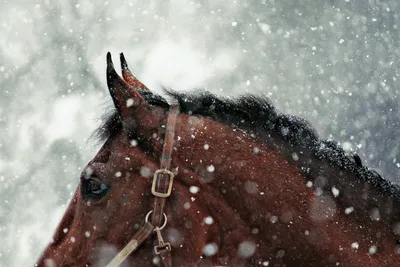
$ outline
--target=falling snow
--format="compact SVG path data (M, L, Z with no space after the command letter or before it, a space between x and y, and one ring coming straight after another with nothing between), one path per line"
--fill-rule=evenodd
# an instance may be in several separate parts
M218 247L216 243L210 243L208 244L203 247L203 251L204 255L208 256L212 256L216 254L218 251Z
M208 225L209 225L213 224L214 220L211 216L208 216L204 218L204 222Z
M142 166L140 169L140 175L144 177L150 177L152 173L151 169L145 166Z
M198 188L200 187L194 186L190 186L189 190L190 192L190 193L194 194L198 193L200 189Z
M215 167L213 165L209 165L208 167L207 165L207 171L210 172L214 172L215 171Z
M157 1L107 1L99 6L84 0L68 6L65 1L48 1L44 4L26 1L22 6L18 1L5 1L0 6L2 11L0 33L5 41L0 46L5 57L0 66L1 88L0 95L0 187L3 204L0 209L0 229L6 251L1 253L0 266L31 266L51 237L74 192L82 171L84 179L92 178L93 170L84 166L100 147L93 138L88 140L104 110L113 105L105 90L104 51L120 52L121 47L129 48L124 52L129 56L131 69L158 93L164 84L178 91L202 87L224 96L243 94L247 92L268 96L276 107L282 112L304 116L314 125L322 137L340 141L346 152L356 152L362 159L363 164L378 169L382 176L399 183L400 171L400 147L397 133L400 129L397 92L400 55L396 44L400 9L397 1L333 1L306 1L300 5L294 6L284 1L245 1L239 5L216 1L212 4L195 7L191 1L168 2L163 9ZM354 207L339 208L332 204L345 191L328 184L332 193L327 197L317 190L319 202L310 202L310 216L318 221L323 221L340 212L353 217L357 211ZM267 197L269 192L250 180L244 183L244 193L257 197ZM72 231L65 227L62 231L71 241L94 236L96 226L80 236L70 237ZM384 214L375 209L367 210L371 220L382 220ZM299 162L305 158L301 151L290 151L293 161ZM212 139L204 139L203 154L214 148ZM139 173L145 178L151 177L152 171L143 165ZM368 244L365 249L371 255L380 252L375 245ZM219 247L212 243L206 245L204 251L216 253ZM204 165L209 175L214 175L218 164L210 165ZM280 223L278 215L272 215L266 223ZM261 147L249 147L256 157L260 156ZM303 181L306 187L312 188L316 185L315 181ZM200 196L199 190L189 188L191 196ZM288 252L278 250L276 256L285 258ZM138 140L128 140L132 147L138 147ZM400 233L400 224L393 224L393 231ZM262 267L271 265L267 259L261 259ZM114 25L129 25L116 32ZM130 98L126 103L127 108L135 104ZM47 259L47 266L55 265L52 259ZM283 128L281 132L290 135L289 128ZM186 210L191 208L190 201L183 205ZM356 250L359 245L355 242L349 246ZM159 257L154 257L152 262L159 265ZM124 159L126 164L133 161L133 157ZM114 248L106 247L104 251L115 252ZM267 148L262 147L264 153L268 153ZM310 228L305 234L314 232Z
M256 245L254 242L250 241L244 241L240 243L238 251L239 257L245 258L249 258L249 257L253 256L256 250Z
M353 212L354 210L354 208L353 207L349 207L345 209L345 214L349 214Z
M335 196L333 197L338 197L340 192L336 187L332 187L331 191L333 192L331 193Z
M135 141L134 139L130 141L131 146L136 147L138 143L136 139Z
M134 104L134 100L131 98L129 98L126 102L126 107L130 107Z
M374 254L377 252L377 247L378 246L374 245L370 247L369 250L369 254L373 255Z
M190 203L186 202L185 204L184 202L184 209L187 210L190 208Z

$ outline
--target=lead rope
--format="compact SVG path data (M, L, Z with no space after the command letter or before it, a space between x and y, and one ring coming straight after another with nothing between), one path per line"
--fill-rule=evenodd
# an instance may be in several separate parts
M165 139L160 161L160 168L154 173L151 191L154 197L153 210L149 211L146 216L144 225L136 232L129 242L113 259L106 267L117 267L149 237L154 232L156 233L158 244L154 248L155 254L159 255L165 267L172 267L171 245L163 239L161 232L167 224L167 216L164 212L165 203L167 198L171 195L173 185L174 175L170 170L171 162L171 156L174 148L175 132L175 128L179 112L179 106L176 104L172 104L168 116L166 128ZM152 214L152 223L148 221L150 214ZM163 224L161 224L163 218L164 220Z

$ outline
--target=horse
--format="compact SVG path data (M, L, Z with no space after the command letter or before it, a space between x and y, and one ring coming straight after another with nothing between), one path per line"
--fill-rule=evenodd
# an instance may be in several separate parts
M39 267L138 266L388 266L400 266L400 191L399 186L382 178L377 172L363 165L358 154L348 154L336 142L321 139L311 125L304 119L278 112L267 97L248 95L231 98L217 96L205 91L186 93L165 89L165 98L152 92L132 74L122 52L120 56L122 77L115 70L110 53L107 53L107 83L115 109L106 116L96 133L102 147L83 169L78 186L50 242L34 265Z

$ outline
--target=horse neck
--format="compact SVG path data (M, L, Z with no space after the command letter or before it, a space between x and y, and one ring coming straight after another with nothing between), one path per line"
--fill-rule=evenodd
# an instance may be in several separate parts
M256 236L263 244L267 237L273 244L274 235L282 247L309 247L310 258L317 259L312 255L316 253L321 256L320 261L324 260L326 251L334 251L339 247L345 248L340 253L344 260L355 265L360 264L360 258L354 258L352 248L348 245L359 239L360 235L364 236L364 240L373 240L382 253L378 256L393 259L393 252L396 245L389 223L374 224L370 219L365 221L365 216L348 216L344 213L345 203L353 203L360 206L361 213L369 214L361 210L361 206L368 202L360 200L362 195L353 181L359 181L357 177L346 174L348 179L342 183L350 184L347 189L352 191L348 192L343 188L344 199L334 197L330 188L325 188L322 195L315 194L314 189L306 186L308 178L301 174L296 164L287 160L287 156L274 146L266 144L260 144L247 136L222 127L218 129L219 136L210 136L200 131L192 130L194 142L181 142L176 155L177 161L181 162L180 171L180 176L184 184L199 186L203 201L212 216L221 221L218 225L240 225L240 239L249 239ZM335 184L334 175L337 171L330 165L328 180ZM310 237L293 240L293 235L311 232ZM267 253L276 254L269 246L260 249ZM313 168L317 171L323 165L328 168L326 163L317 164ZM368 248L371 244L366 241L361 245ZM221 227L220 231L229 233L228 229ZM327 241L320 241L321 236L325 236ZM375 238L376 232L380 232L380 238ZM376 194L373 187L371 193ZM272 224L266 227L265 223ZM275 234L281 233L280 237ZM372 204L377 204L375 200Z
M295 166L299 169L307 170L304 179L307 182L312 182L314 190L319 194L332 195L332 191L336 191L335 201L338 206L350 213L355 212L360 220L373 220L380 221L387 225L396 225L400 220L400 205L398 196L391 194L389 190L379 189L376 185L379 181L368 181L361 179L360 174L342 168L330 162L326 159L318 158L310 149L295 145L289 147L285 145L285 141L275 137L264 141L291 162ZM294 161L293 154L299 155ZM400 226L397 234L400 239ZM364 167L362 171L368 170Z

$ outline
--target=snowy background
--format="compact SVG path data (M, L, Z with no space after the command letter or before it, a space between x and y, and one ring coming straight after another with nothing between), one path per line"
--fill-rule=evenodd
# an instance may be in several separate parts
M322 137L340 141L346 150L357 151L365 164L376 169L387 179L399 182L400 151L398 90L399 86L399 59L400 1L311 0L203 1L174 0L168 1L113 0L93 5L91 1L20 1L0 1L0 237L0 266L31 266L49 240L78 182L80 170L99 148L98 144L88 139L104 111L111 104L105 81L105 53L111 50L115 63L119 66L118 53L123 51L133 72L153 90L160 92L160 84L181 90L203 87L220 95L235 95L250 92L267 95L281 111L305 117L314 125Z

